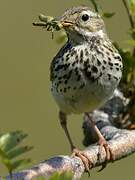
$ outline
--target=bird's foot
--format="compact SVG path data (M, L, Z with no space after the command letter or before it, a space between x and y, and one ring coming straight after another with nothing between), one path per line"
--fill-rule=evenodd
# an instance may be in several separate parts
M111 161L113 162L114 160L114 156L111 149L110 148L107 142L104 138L100 138L99 141L100 148L98 156L100 156L101 149L104 148L106 154L106 158L104 163L102 165L101 170L100 168L99 172L103 170L107 165L108 162Z
M71 156L71 157L75 157L75 156L79 157L82 161L84 165L85 169L85 170L88 174L90 177L90 172L89 172L93 165L92 164L92 163L87 155L82 151L76 148L74 148L73 151L72 155Z

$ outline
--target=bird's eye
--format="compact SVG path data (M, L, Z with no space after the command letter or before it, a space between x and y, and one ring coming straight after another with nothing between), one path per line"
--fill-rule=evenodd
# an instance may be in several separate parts
M82 19L83 21L87 21L89 19L89 15L88 14L84 14L83 16L82 14Z

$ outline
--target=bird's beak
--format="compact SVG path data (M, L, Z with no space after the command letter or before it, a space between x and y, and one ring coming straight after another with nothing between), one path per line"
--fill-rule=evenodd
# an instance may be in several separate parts
M64 28L68 27L73 26L74 23L73 22L68 20L65 20L61 22L61 24L63 27Z

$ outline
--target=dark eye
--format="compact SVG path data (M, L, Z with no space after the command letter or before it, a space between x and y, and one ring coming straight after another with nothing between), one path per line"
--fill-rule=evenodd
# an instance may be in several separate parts
M84 14L83 16L82 14L82 19L83 21L87 21L89 19L89 15L88 14Z

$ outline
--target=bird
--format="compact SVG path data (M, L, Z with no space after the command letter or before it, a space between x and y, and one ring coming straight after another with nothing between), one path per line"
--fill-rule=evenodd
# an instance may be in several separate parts
M108 144L103 136L97 127L90 115L91 112L103 106L112 96L114 91L117 87L121 79L123 66L121 57L118 51L114 46L107 34L105 24L101 16L96 12L89 7L85 6L80 6L67 9L62 15L56 18L57 22L59 22L66 33L68 38L67 42L63 46L52 60L50 68L51 92L59 108L59 117L60 123L65 132L70 145L72 151L74 155L80 157L84 164L86 172L88 171L92 165L87 156L80 150L75 146L70 135L67 125L67 117L71 114L85 114L88 118L98 136L99 140L98 141L100 146L104 148L106 153L106 160L110 160L113 156L113 154Z

